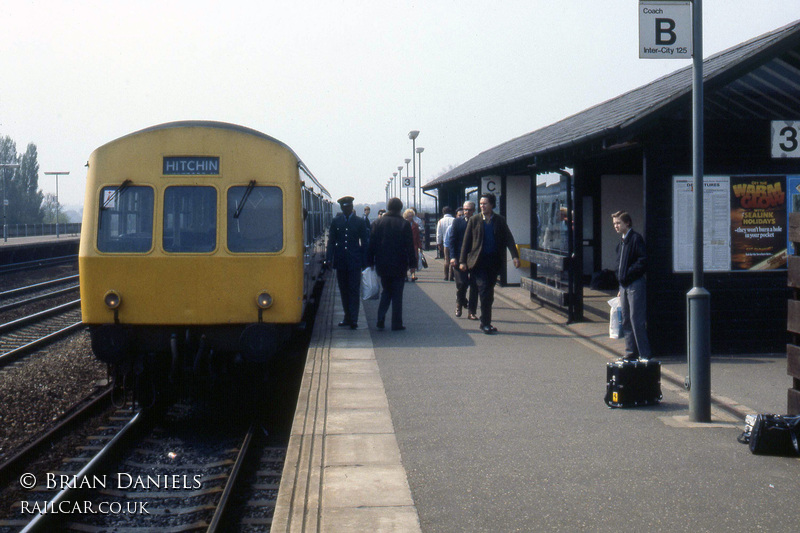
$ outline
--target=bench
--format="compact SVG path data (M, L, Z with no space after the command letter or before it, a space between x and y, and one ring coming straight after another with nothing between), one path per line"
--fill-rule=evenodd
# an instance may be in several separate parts
M529 291L531 295L561 308L567 308L570 303L568 284L565 280L568 274L569 264L569 257L562 255L538 250L520 249L520 257L536 266L536 278L521 277L521 285Z

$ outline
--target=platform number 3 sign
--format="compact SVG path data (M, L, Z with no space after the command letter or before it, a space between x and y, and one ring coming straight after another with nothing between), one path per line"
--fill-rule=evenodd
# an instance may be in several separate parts
M800 158L800 121L772 121L771 125L772 153L772 158Z

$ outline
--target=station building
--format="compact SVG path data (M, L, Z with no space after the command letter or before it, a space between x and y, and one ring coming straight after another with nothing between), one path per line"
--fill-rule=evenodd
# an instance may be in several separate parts
M499 195L499 212L506 217L518 243L532 250L522 252L531 262L530 274L510 268L502 274L502 281L529 289L533 298L561 308L571 321L583 319L583 300L589 284L605 270L614 271L618 238L611 224L611 212L627 210L647 244L648 331L655 355L686 354L686 295L692 285L693 244L692 145L692 66L687 67L543 128L488 149L422 187L437 194L439 206L456 206L488 190ZM787 336L787 255L794 253L787 232L788 214L800 208L800 23L796 22L709 57L704 62L704 229L704 286L711 294L711 353L773 353L785 351ZM560 177L553 184L539 183L541 176L554 173Z

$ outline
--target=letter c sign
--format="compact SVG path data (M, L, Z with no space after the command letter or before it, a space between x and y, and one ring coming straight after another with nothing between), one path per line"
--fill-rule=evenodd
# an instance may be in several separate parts
M484 192L492 193L498 196L502 194L502 190L501 179L499 176L489 176L482 178L481 191Z

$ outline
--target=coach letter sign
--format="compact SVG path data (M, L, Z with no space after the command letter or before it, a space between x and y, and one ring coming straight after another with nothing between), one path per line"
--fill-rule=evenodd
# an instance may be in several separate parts
M692 59L692 19L691 2L685 1L639 1L639 58L676 59Z

